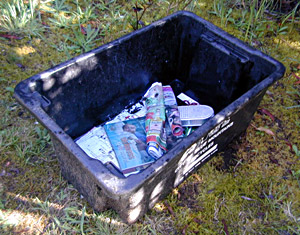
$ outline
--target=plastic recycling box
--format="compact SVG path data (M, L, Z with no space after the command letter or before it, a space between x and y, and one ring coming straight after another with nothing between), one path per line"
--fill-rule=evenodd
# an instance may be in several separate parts
M15 97L49 132L60 163L62 174L86 199L97 212L110 208L115 209L126 223L134 223L159 201L182 182L194 171L210 159L219 151L223 149L246 129L268 87L283 76L285 69L281 63L240 41L209 22L190 12L180 11L91 51L83 54L20 82L15 89ZM213 107L216 115L143 171L125 178L100 162L89 157L74 141L78 137L94 127L109 120L122 111L129 104L136 103L153 82L159 81L168 86L174 79L178 79L184 83L183 91L189 90L193 92L201 103Z

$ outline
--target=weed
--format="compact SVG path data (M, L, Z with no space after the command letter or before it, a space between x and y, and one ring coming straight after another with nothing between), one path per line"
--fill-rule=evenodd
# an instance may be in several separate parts
M38 144L42 147L42 149L46 147L46 145L50 143L50 136L48 132L45 128L41 128L40 126L36 126L35 129L34 129L38 136L37 143Z
M266 8L268 7L268 1L266 0L260 1L259 5L258 3L259 1L258 0L254 0L250 5L250 14L249 19L247 23L246 31L245 33L244 40L248 40L248 36L250 41L256 36L256 32L260 32L264 30L264 23L265 25L266 21L261 21L262 18ZM261 36L262 36L262 34L258 35ZM251 34L250 32L251 29Z
M294 222L300 222L300 217L297 218L292 212L292 205L293 203L289 201L289 202L284 203L283 208L285 214L288 218ZM300 176L300 171L299 174Z
M0 21L0 32L12 33L15 34L38 35L43 29L42 25L37 17L39 13L38 10L38 2L33 0L29 0L27 4L20 0L13 0L9 2L0 2L0 14L1 12Z
M6 87L5 90L12 93L14 92L14 88L10 87Z
M20 141L20 140L19 136L14 133L17 133L17 128L13 127L13 128L1 130L0 133L0 144L1 148L5 149L6 148L16 146Z
M43 10L46 12L50 13L52 16L53 17L49 17L49 20L54 26L62 28L68 28L72 26L75 17L71 15L71 6L67 4L68 3L64 0L50 0L51 4L50 5L48 4Z
M264 194L265 201L264 203L269 206L271 210L276 210L280 208L281 208L282 201L286 198L287 194L285 185L284 187L283 185L279 190L274 186L272 182L271 182L269 187L269 191L267 192L263 192Z
M84 225L85 213L86 209L84 206L81 213L80 226L81 235L82 234L84 234L83 225Z
M293 145L292 147L296 155L296 156L300 157L300 149L299 151L296 145Z
M286 107L284 108L289 109L300 108L300 105L294 105L292 106Z
M153 0L137 0L132 8L135 16L134 20L130 22L131 25L134 30L140 29L139 28L139 26L145 26L144 21L143 23L142 19L146 11L152 6L153 2Z
M71 55L72 51L76 51L74 50L79 48L77 47L79 46L69 45L68 41L68 37L64 35L65 39L64 41L60 41L57 43L50 43L50 46L55 49L59 52L64 52L66 56L66 58L62 58L64 59L62 61L66 59L71 59L73 55ZM56 63L51 63L54 64ZM78 51L80 51L79 49Z
M101 23L103 27L107 30L107 33L111 33L112 29L118 27L118 25L122 28L124 29L122 30L126 29L129 21L129 15L131 15L131 9L130 12L123 6L118 3L118 2L113 0L109 2L109 4L102 0L101 0L96 3L98 4L94 4L95 9L96 13L98 11L102 13L103 14L103 18L101 19Z
M167 16L170 12L175 12L181 10L195 11L196 9L199 5L199 1L195 0L176 0L172 1L161 1L161 3L165 3L168 6L166 7L166 12ZM161 5L159 6L163 8Z
M51 1L48 1L52 3L49 8L48 12L52 13L56 12L57 13L69 13L71 9L71 6L67 4L67 1L65 0L49 0Z
M285 24L285 23L289 21L291 21L292 22L290 30L290 32L292 31L294 24L293 24L295 20L297 11L298 11L298 9L300 6L300 1L291 12L285 16L283 16L283 18L281 22L280 27L285 27L287 29L288 27L283 25Z
M95 20L97 19L97 15L95 13L95 8L93 6L89 5L83 10L80 6L78 2L78 0L76 0L76 9L78 9L74 12L73 13L74 17L82 24L86 23L91 20Z
M241 4L235 4L231 6L230 1L222 0L214 0L213 8L214 10L209 12L221 19L221 24L224 28L229 22L234 26L243 32L243 40L252 42L254 40L260 39L264 37L272 34L279 35L283 35L287 34L288 29L292 30L292 26L286 25L286 22L295 19L296 11L300 3L288 14L282 15L280 19L276 18L277 19L268 18L264 17L264 13L272 11L274 7L274 1L262 0L251 0L245 1ZM278 21L281 23L274 23Z
M100 31L100 28L94 29L89 23L87 26L84 30L87 32L82 33L82 27L83 27L80 23L77 28L73 28L73 33L75 37L76 38L71 37L67 35L64 35L67 41L71 42L73 44L67 49L74 50L78 53L83 52L85 52L89 51L95 47L96 43L100 40L99 36L104 36L104 34L102 34L103 30Z
M228 22L236 23L235 22L235 20L231 16L233 9L227 7L224 0L218 1L220 0L214 0L213 11L209 11L209 13L213 14L220 18L221 20L221 24L222 26L226 26Z
M292 175L297 181L300 189L300 170L296 170L298 171L292 171ZM298 152L299 155L296 156L300 156L300 153L300 152Z
M54 18L49 18L49 21L55 26L62 28L70 28L72 25L73 21L75 17L76 16L71 16L64 14L61 13L57 14L59 13L54 13Z
M160 1L154 0L137 0L128 11L125 15L124 13L126 23L128 22L133 30L136 30L143 26L147 25L147 21L145 19L146 14L151 12L150 10L159 12L163 12L163 13L168 15L171 12L181 10L187 10L194 11L199 4L200 3L196 0L180 0L170 1L164 0ZM157 8L153 8L156 6L154 5L158 5ZM156 16L152 15L152 18Z

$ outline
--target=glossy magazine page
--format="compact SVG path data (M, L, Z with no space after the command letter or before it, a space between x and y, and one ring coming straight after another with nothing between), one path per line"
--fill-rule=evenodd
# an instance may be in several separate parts
M105 130L117 158L121 171L124 172L136 171L137 167L145 166L153 162L155 160L146 152L147 146L146 140L145 123L145 118L139 118L104 125Z

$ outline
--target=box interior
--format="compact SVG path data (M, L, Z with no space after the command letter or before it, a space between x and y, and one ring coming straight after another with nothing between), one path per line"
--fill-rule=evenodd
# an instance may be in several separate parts
M273 72L276 66L259 57L241 49L235 45L214 33L205 24L187 16L177 16L146 28L118 40L110 44L94 50L84 59L78 60L41 79L37 80L35 90L47 100L48 104L43 108L46 112L62 129L74 139L85 133L93 127L110 120L127 106L136 103L143 95L153 82L158 81L163 83L163 85L172 84L175 93L182 91L194 95L200 103L212 106L216 114ZM177 80L183 82L178 84Z

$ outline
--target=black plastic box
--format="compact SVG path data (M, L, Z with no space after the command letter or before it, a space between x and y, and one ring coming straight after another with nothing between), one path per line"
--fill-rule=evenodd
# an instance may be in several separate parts
M38 119L49 131L60 163L63 176L76 187L79 192L86 198L95 210L100 211L110 208L115 209L123 220L129 223L133 223L158 201L167 195L173 188L177 186L193 171L199 167L246 129L268 87L283 76L285 69L282 64L259 51L248 46L217 27L192 13L181 11L160 20L150 25L41 73L20 82L15 89L15 98ZM123 110L125 106L137 102L154 81L160 81L166 86L176 79L184 83L183 91L190 90L195 94L201 104L205 104L214 108L216 115L173 148L141 173L124 178L116 174L101 163L88 157L73 140L92 128L112 118Z

